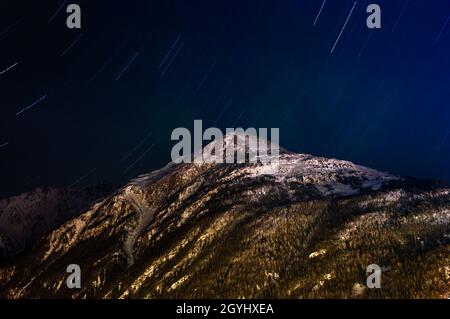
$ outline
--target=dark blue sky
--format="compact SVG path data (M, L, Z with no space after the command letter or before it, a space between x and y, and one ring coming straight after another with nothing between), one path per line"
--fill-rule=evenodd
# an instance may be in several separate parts
M293 151L350 160L360 164L404 175L450 179L450 2L446 0L384 0L358 1L334 53L330 52L354 3L350 0L327 0L315 27L314 22L323 0L179 1L158 0L146 1L71 1L80 5L82 10L82 30L69 30L65 25L67 1L8 1L0 3L0 73L0 99L0 186L0 197L47 185L83 187L105 181L120 184L140 174L160 167L170 160L170 133L176 126L191 127L194 119L202 119L205 126L280 127L281 145ZM369 30L366 25L368 3L378 3L382 9L382 30ZM15 114L41 99L39 103L20 114ZM166 55L176 41L175 48L164 62Z

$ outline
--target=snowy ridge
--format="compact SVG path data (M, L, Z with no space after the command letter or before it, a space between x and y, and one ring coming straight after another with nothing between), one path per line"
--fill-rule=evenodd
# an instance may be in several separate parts
M241 152L246 155L244 162L248 164L246 168L238 168L252 177L258 177L264 175L273 176L278 183L288 184L292 181L303 184L313 185L319 193L325 196L345 196L358 194L363 190L378 190L389 182L402 180L399 176L358 165L348 161L318 157L306 154L300 154L292 153L265 139L254 137L250 138L245 134L238 132L233 132L224 136L224 138L215 140L204 147L202 151L204 162L209 163L217 161L219 156L225 156L225 152ZM270 161L262 161L258 150L262 150L262 154L268 154ZM279 154L271 154L270 150L271 146L279 149ZM217 154L217 149L222 147L224 154Z
M245 154L246 162L255 162L259 160L263 157L271 154L271 148L277 149L281 152L286 153L287 151L283 149L277 144L273 143L267 139L255 136L251 136L241 132L233 132L226 134L223 138L219 138L206 145L202 150L194 154L194 163L196 158L200 162L210 163L219 162L220 158L225 162L225 157L227 153L232 153ZM223 150L221 155L218 150Z
M241 132L232 132L208 144L200 151L192 154L192 158L199 161L191 165L215 165L215 163L225 163L225 157L228 152L246 154L242 162L238 162L239 166L235 166L235 171L243 173L252 178L257 178L265 175L274 177L277 183L281 183L283 188L289 189L289 185L296 187L300 184L313 186L322 196L347 196L360 194L364 190L377 191L390 182L403 180L399 176L358 165L349 161L317 157L307 154L299 154L290 152L266 139L259 137L249 136ZM165 167L149 174L142 175L131 181L130 185L137 185L144 188L159 179L175 171L179 165L172 162ZM271 155L271 146L278 149L278 154ZM267 154L263 161L261 154ZM221 165L234 165L232 164L217 164Z
M274 176L278 182L294 181L311 184L323 195L328 196L344 195L342 196L359 194L361 190L378 190L384 185L390 182L401 180L398 176L354 164L352 162L333 159L321 158L303 154L280 154L279 159L278 171ZM247 169L248 173L253 177L263 175L274 170L273 168L267 168L267 164L253 167Z

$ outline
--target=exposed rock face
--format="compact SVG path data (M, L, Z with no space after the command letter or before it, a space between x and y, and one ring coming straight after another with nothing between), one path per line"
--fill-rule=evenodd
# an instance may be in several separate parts
M110 196L46 235L26 254L0 269L0 296L6 298L56 297L73 298L158 298L163 297L244 298L378 297L447 297L450 291L450 189L437 183L411 180L359 166L349 162L281 152L278 173L266 176L263 164L170 164L160 170L139 177ZM366 266L377 263L383 268L382 289L365 289ZM66 287L66 266L78 263L82 271L82 288L71 290Z

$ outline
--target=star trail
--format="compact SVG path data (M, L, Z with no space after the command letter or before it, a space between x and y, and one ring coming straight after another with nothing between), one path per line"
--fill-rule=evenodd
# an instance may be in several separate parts
M69 29L66 24L68 0L52 0L44 3L8 0L0 14L0 87L2 100L0 111L0 197L36 187L50 185L63 187L82 188L104 181L120 186L138 175L164 166L170 159L170 133L177 127L190 127L194 119L201 119L207 125L224 129L228 127L280 127L281 146L296 152L341 159L403 175L441 179L448 179L450 168L450 97L447 90L450 85L450 8L446 0L423 1L419 0L379 1L354 0L245 1L201 1L195 5L179 0L169 2L161 0L125 4L121 1L73 1L81 7L82 29ZM369 15L366 9L373 2L381 7L381 29L369 29L366 21Z
M0 71L0 76L5 73L9 71L18 65L17 61L16 63L15 63L12 65L8 67L2 71Z
M326 0L323 0L322 4L316 17L314 21L313 26L315 26L316 25L319 18L326 3Z
M30 105L24 108L18 112L17 111L16 116L18 116L29 110L47 98L47 95L42 96L40 99L39 99Z
M331 53L333 53L347 25L354 10L357 3L356 1L355 1L343 26L333 46L331 50Z
M82 37L83 35L81 32L81 34L77 36L71 44L62 52L60 56L62 57L66 55L77 43Z

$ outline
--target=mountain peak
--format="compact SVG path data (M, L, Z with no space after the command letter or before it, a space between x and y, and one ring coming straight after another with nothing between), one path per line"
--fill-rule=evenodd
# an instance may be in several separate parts
M78 298L161 298L176 297L193 298L282 297L286 298L329 297L349 298L352 288L359 285L361 266L384 260L386 269L394 268L389 281L400 284L379 289L359 291L357 296L392 297L433 296L438 297L447 294L444 283L418 289L416 284L404 278L421 278L432 283L442 282L447 263L443 257L448 237L443 236L448 229L450 206L450 191L415 184L411 188L405 179L346 161L316 157L311 155L279 152L276 173L269 174L271 163L202 164L170 163L162 169L143 175L44 236L21 258L0 269L0 297L12 298L55 297ZM68 263L83 264L83 283L81 289L71 290L64 285ZM240 133L226 136L217 146L242 137ZM416 258L420 252L426 252L423 258ZM411 230L418 239L411 240ZM417 273L405 272L403 266ZM336 276L341 268L345 272Z

